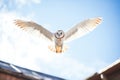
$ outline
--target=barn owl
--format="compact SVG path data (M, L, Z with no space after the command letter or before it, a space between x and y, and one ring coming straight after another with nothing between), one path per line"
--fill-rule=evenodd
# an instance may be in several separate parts
M54 46L49 46L49 49L54 52L57 53L61 53L65 51L66 49L65 45L64 47L64 42L68 42L77 38L79 38L90 32L96 28L98 24L100 24L102 20L100 17L96 17L98 18L93 18L87 19L79 23L72 28L66 32L62 31L64 30L59 30L54 33L51 32L40 25L34 22L30 21L18 20L20 19L15 20L15 21L14 23L19 27L24 30L29 31L30 28L31 30L32 28L33 32L38 31L40 35L44 36L44 38L45 38L51 42L54 43Z

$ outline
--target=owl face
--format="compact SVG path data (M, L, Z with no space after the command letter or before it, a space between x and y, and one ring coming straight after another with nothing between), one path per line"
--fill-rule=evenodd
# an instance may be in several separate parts
M58 39L60 39L64 37L65 35L64 31L60 30L59 30L55 33L55 37Z

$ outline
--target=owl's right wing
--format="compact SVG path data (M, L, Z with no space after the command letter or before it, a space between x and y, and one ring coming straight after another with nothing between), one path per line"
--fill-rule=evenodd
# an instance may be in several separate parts
M40 25L37 24L37 23L30 21L16 20L15 19L15 24L19 27L26 31L29 31L33 33L36 33L40 36L44 36L43 37L50 41L53 41L53 33L52 33Z
M66 32L65 37L65 42L68 42L77 38L79 38L90 32L94 30L98 24L100 24L102 19L98 17L96 18L91 18L83 21L79 23L68 31Z

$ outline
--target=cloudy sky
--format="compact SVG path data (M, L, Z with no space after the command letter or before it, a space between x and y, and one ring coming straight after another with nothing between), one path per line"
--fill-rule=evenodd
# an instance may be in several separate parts
M0 60L8 62L16 65L34 70L45 73L64 78L70 80L80 80L84 79L89 76L107 66L116 60L119 59L120 54L120 36L119 38L120 32L120 27L119 21L120 23L120 17L119 0L91 0L91 2L89 2L89 0L39 0L0 0ZM54 32L59 29L65 30L66 31L77 23L85 19L89 18L93 18L94 17L102 17L103 19L102 24L92 32L81 38L75 40L67 44L70 47L67 51L62 54L56 54L48 50L48 46L46 42L41 38L39 38L21 30L14 25L13 23L15 19L30 20L34 21L48 29L52 32Z

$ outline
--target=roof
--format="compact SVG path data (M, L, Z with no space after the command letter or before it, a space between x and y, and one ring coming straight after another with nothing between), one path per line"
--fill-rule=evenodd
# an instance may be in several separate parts
M17 66L6 62L0 61L0 72L6 73L14 76L25 78L28 80L65 80L65 79L54 76L39 72L31 70Z
M115 62L103 69L98 72L97 72L85 80L119 80L120 78L120 59L116 60Z

